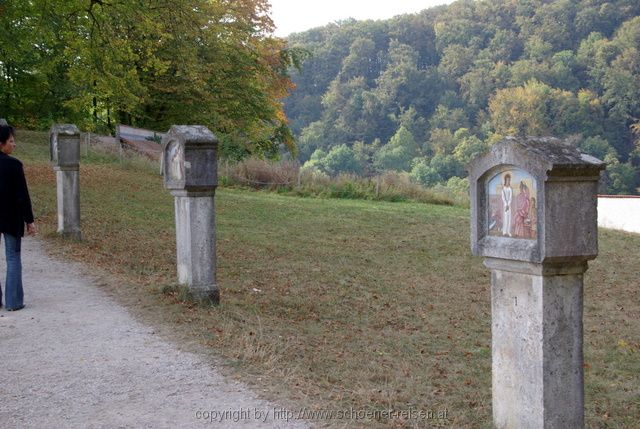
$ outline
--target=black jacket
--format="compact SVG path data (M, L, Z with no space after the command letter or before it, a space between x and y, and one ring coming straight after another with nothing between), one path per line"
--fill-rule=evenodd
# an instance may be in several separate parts
M0 232L9 234L16 237L20 237L24 236L24 231L25 223L32 223L34 220L31 203L22 164L19 160L0 152Z

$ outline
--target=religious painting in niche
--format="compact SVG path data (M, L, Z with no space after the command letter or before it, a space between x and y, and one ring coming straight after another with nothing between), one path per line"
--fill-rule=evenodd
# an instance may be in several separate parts
M58 162L58 152L57 141L57 137L53 132L50 136L50 160L55 164L59 163Z
M184 172L184 157L182 145L177 142L172 142L167 150L167 158L169 169L169 177L173 180L177 181L184 180L185 175Z
M513 168L501 172L489 180L487 184L488 206L488 231L491 236L509 237L523 239L537 239L537 210L538 202L536 180L528 173L522 169Z

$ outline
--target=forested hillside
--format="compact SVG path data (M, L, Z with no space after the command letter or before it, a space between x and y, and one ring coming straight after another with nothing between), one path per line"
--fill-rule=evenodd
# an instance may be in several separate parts
M341 22L289 36L290 47L307 49L311 54L293 80L297 88L284 107L298 140L299 158L307 167L329 174L344 172L371 174L385 170L408 171L414 179L428 186L465 176L463 165L502 136L512 134L565 136L585 151L609 162L605 191L613 193L636 193L640 180L640 3L636 0L460 0L452 4L385 21Z

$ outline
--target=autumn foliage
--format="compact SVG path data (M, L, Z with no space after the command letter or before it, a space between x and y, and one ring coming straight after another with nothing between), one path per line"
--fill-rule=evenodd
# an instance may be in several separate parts
M53 122L73 122L85 129L108 131L117 123L131 124L163 131L173 124L205 124L220 135L225 150L241 157L249 153L272 155L283 142L293 150L292 139L280 100L293 88L287 72L295 53L287 50L284 41L271 36L274 26L268 14L270 6L266 0L142 0L138 2L121 2L102 0L35 0L27 2L4 2L0 7L0 22L4 31L0 34L0 116L21 127L46 128Z

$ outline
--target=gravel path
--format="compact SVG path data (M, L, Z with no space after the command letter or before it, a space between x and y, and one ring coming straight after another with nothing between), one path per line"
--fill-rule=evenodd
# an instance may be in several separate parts
M170 428L208 427L223 428L285 428L304 427L302 423L275 419L277 406L258 399L242 384L224 379L218 371L198 355L179 350L177 346L159 337L152 328L144 326L94 284L94 280L82 272L78 265L56 261L45 254L39 241L27 237L23 242L23 263L26 308L16 312L0 311L0 427L41 428L119 428L129 427ZM4 283L4 243L1 244L0 277Z

